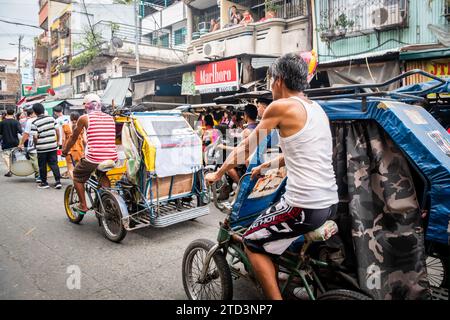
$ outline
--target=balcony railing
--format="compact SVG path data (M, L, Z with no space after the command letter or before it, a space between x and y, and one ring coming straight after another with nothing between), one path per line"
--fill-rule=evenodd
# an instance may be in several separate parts
M395 28L405 27L407 22L408 4L408 0L320 0L320 12L319 30L322 38L329 38L340 37L365 32L385 30Z
M140 28L140 33L138 37L139 43L140 44L166 48L170 49L185 50L186 48L186 32L177 32L178 30L161 29L155 30L144 28ZM135 42L135 27L131 25L116 23L112 23L108 21L100 21L94 25L95 31L101 34L101 42L106 41L110 41L113 36L127 42Z
M264 0L238 0L234 2L250 9L255 19L258 20L263 17L267 8L266 3L270 3L272 8L276 9L275 17L280 18L289 19L293 18L307 15L308 11L307 4L307 0L274 0L270 1Z

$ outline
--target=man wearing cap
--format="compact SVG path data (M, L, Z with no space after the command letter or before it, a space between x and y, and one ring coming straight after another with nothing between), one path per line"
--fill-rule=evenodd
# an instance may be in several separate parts
M77 140L79 135L85 130L87 142L85 152L85 156L76 166L73 173L74 186L77 192L80 202L79 207L75 209L81 214L85 214L88 210L85 193L85 183L101 162L108 160L116 161L118 157L115 142L115 123L113 117L101 111L101 101L98 95L94 94L89 94L84 97L83 104L87 113L79 118L75 128L63 151L63 157L67 156L68 153ZM110 187L110 182L105 173L97 170L96 174L102 187Z

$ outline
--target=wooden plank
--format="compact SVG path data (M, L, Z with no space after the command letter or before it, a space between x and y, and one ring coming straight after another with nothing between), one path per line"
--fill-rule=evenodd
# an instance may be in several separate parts
M193 184L193 174L187 174L183 175L178 175L174 176L172 190L172 196L174 196L186 193L191 192ZM167 197L169 194L171 181L172 177L171 176L157 179L158 183L158 187L159 197L162 198ZM156 190L157 190L156 185L156 180L154 177L152 183L152 188L151 188L153 196L153 200L156 200L157 195Z

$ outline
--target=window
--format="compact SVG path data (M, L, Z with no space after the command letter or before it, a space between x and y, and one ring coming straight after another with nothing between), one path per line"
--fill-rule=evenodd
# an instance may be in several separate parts
M76 92L79 93L86 91L85 85L86 86L85 82L86 77L84 73L83 75L77 76L76 79Z
M160 36L160 45L164 47L169 47L169 34L165 34L165 35Z
M3 91L3 83L1 79L0 80L0 91Z
M156 46L169 47L169 34L167 33L162 34L159 32L155 32L155 33L150 35L150 41L152 45Z
M186 34L187 30L185 27L174 31L174 44L176 45L180 45L185 44L186 38Z
M106 75L106 69L100 69L102 70L98 70L94 71L94 74L92 78L92 89L95 91L100 90L104 90L106 87L106 80L104 80L104 76L102 75Z

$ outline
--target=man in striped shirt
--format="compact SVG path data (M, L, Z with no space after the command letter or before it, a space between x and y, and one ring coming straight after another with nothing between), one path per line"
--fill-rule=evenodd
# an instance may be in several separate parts
M81 214L85 214L88 210L85 194L85 187L84 185L91 175L95 170L100 183L104 187L110 187L110 181L104 172L96 170L99 164L106 160L111 160L115 161L118 159L117 150L115 143L115 123L113 117L101 111L101 101L97 94L89 94L85 96L83 103L87 113L79 118L76 126L71 137L67 143L63 151L63 156L66 156L69 151L85 128L86 132L87 144L85 150L85 157L76 166L73 172L73 176L74 186L77 192L80 202L79 207L75 209Z
M54 188L61 189L62 186L60 181L61 177L58 165L57 151L58 147L59 134L55 127L55 118L45 115L45 110L42 104L37 103L33 105L33 110L37 117L32 123L31 131L30 135L33 136L36 148L38 158L39 174L42 182L38 184L38 188L44 189L49 188L47 181L47 164L51 169L55 179L55 183Z

